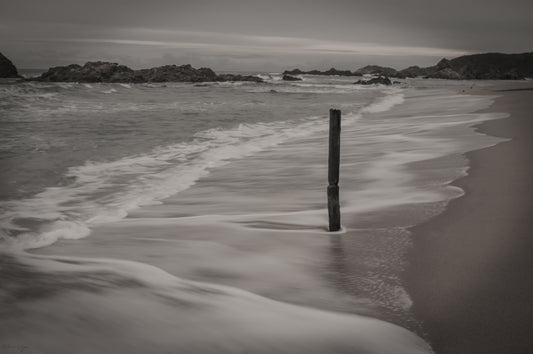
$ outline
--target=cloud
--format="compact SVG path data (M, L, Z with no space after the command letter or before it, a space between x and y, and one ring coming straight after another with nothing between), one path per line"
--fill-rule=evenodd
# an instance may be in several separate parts
M177 31L164 31L168 33L172 33L174 37L193 38L197 41L172 41L150 40L107 38L50 38L41 40L52 43L56 42L101 44L115 44L125 46L142 46L155 47L163 49L173 49L196 50L215 53L225 52L230 53L251 53L312 54L322 54L326 53L344 55L351 54L380 56L402 56L409 55L434 57L439 56L457 56L467 54L469 51L441 48L402 46L393 46L374 43L366 43L335 41L329 41L311 38L260 36L233 34L223 34L204 32L195 32L187 31L182 33ZM153 31L147 31L153 35Z
M399 67L410 60L409 65L429 65L441 57L453 57L468 53L492 51L511 52L532 51L533 23L530 18L533 8L532 0L448 0L444 2L421 0L382 0L378 1L352 0L156 0L148 2L143 0L90 1L74 0L47 0L45 7L39 0L25 0L4 3L0 15L0 47L15 60L28 65L41 67L79 61L83 58L103 59L116 58L127 58L136 65L149 66L159 62L165 53L191 59L191 65L200 62L222 63L224 69L239 68L239 60L252 67L252 59L244 61L243 56L256 58L257 70L264 69L259 65L304 62L340 64L364 62ZM58 57L40 56L38 51L50 49L58 53ZM75 56L67 56L71 52L80 53Z

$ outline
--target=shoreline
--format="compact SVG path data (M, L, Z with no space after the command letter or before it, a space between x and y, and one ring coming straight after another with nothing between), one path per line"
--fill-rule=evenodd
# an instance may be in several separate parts
M533 325L533 284L530 272L533 266L533 222L530 217L533 202L530 197L533 193L533 169L529 152L533 150L533 119L529 118L533 109L533 85L524 88L524 83L497 83L490 87L471 90L466 93L499 95L491 107L480 112L507 112L510 117L484 122L475 126L476 130L485 134L511 139L494 146L466 153L469 163L468 175L450 184L464 189L465 195L450 202L444 212L424 223L411 228L413 236L413 246L408 255L408 267L404 274L404 282L413 302L414 315L423 322L424 336L430 343L437 354L452 353L525 353L533 348L533 338L528 334Z

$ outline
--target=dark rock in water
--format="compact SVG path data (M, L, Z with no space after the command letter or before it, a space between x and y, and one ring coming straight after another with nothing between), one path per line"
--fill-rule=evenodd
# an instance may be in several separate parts
M298 77L296 77L289 75L283 75L282 79L285 81L302 81L302 79Z
M383 67L375 65L370 65L359 69L354 72L347 70L340 70L333 68L326 71L313 70L309 71L303 71L299 69L296 69L288 71L284 71L283 75L299 75L303 74L316 75L323 75L354 76L361 76L367 74L372 74L389 77L406 78L393 68Z
M338 70L334 68L331 68L323 73L323 75L329 75L348 76L352 76L355 74L348 70Z
M173 65L168 65L146 69L135 70L133 74L133 78L132 82L197 82L216 81L216 76L215 72L208 68L195 69L189 64L179 66Z
M402 84L402 82L398 81L393 81L392 84Z
M378 75L380 76L400 78L405 78L405 75L392 68L388 67L384 67L375 65L369 65L355 71L356 74L362 76L366 74Z
M227 81L245 81L262 82L263 80L254 76L247 76L227 74L219 75L209 68L205 68L195 69L189 64L179 66L173 65L168 65L147 69L133 70L126 66L115 63L103 62L100 61L96 62L89 62L82 66L75 64L51 68L34 80L39 81L68 82L107 82L130 83L165 82L204 82Z
M64 82L132 82L134 71L126 66L115 63L103 62L99 61L97 62L88 62L83 66L73 64L66 66L60 66L51 68L34 80L41 81Z
M294 69L292 70L287 70L282 73L285 75L298 75L305 74L305 72L304 72L299 69Z
M376 77L366 80L359 80L356 82L354 82L354 84L367 85L378 84L387 85L391 85L391 82L389 78L382 76L378 76L380 77Z
M300 69L296 69L288 71L284 71L282 75L292 75L290 76L297 75L307 74L310 75L325 75L332 76L330 75L347 76L354 76L358 75L348 70L338 70L334 68L330 68L332 69L325 71L314 70L308 71L301 71Z
M18 73L17 69L10 60L1 53L0 54L0 78L21 78L21 77Z
M235 82L237 81L252 82L260 83L264 81L260 77L247 75L225 74L221 74L217 76L215 81L224 82Z

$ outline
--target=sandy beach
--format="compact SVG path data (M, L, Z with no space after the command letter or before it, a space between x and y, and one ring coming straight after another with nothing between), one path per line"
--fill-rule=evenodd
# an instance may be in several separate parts
M533 285L531 272L533 259L533 222L531 218L533 187L533 170L531 162L533 123L533 87L525 82L518 82L514 84L504 83L480 90L471 90L465 93L487 94L499 96L488 111L510 113L509 118L490 121L480 124L477 128L480 132L511 139L491 147L467 153L470 164L469 175L452 183L465 191L465 196L451 201L445 212L427 222L412 229L414 236L414 245L409 255L410 266L405 275L408 290L414 301L413 311L424 323L427 338L437 353L530 353L533 349L533 337L529 334L533 324Z

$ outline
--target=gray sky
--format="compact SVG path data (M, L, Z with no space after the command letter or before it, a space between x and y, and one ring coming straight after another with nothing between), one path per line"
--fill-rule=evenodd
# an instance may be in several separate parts
M39 68L98 60L116 61L135 68L189 63L196 67L209 66L216 70L259 70L274 71L296 67L325 69L331 67L354 70L368 64L386 65L400 69L410 65L430 66L443 57L450 58L464 54L494 51L512 53L533 51L533 1L529 0L437 0L263 0L150 0L0 0L0 50L20 68Z

